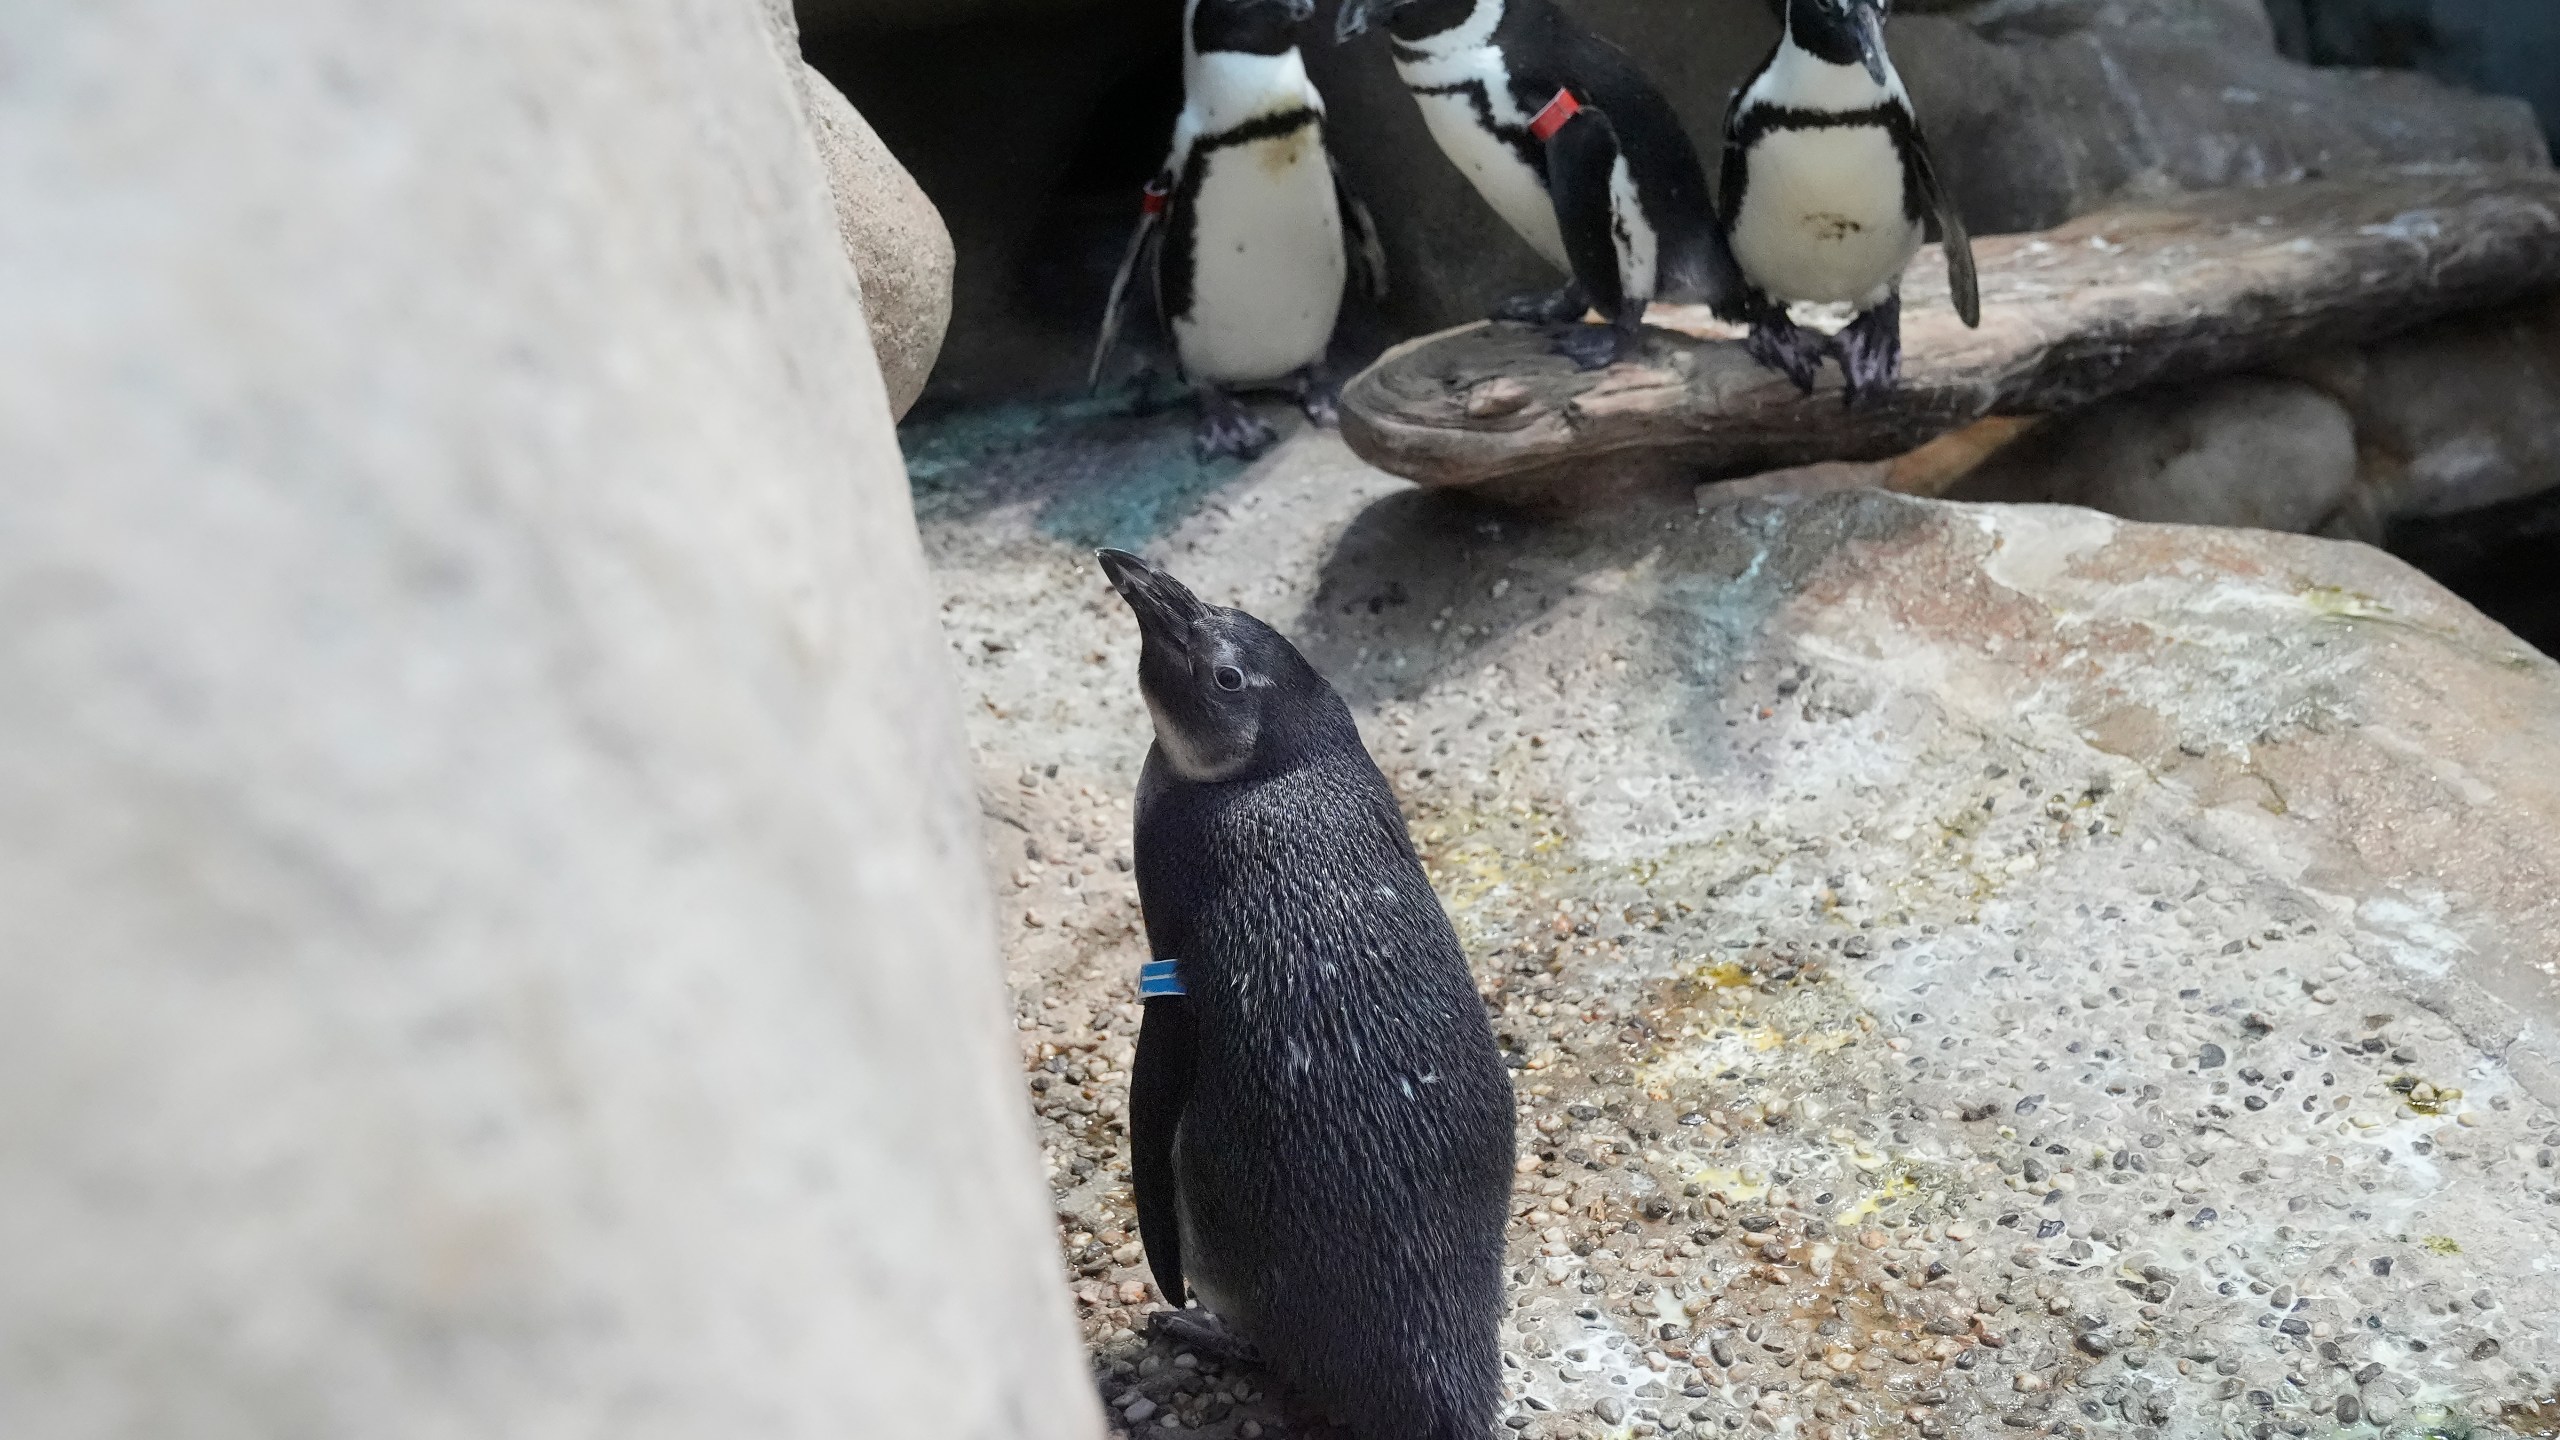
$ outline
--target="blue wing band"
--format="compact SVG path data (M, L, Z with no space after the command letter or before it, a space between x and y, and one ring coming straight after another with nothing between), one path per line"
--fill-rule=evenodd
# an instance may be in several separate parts
M1187 992L1177 972L1178 960L1163 959L1149 962L1143 965L1140 972L1139 991L1141 1000L1173 996L1184 996Z

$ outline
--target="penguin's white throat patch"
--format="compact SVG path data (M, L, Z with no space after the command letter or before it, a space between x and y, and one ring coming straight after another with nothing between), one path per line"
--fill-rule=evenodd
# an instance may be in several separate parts
M1258 717L1249 714L1221 720L1185 720L1160 701L1150 688L1143 695L1154 726L1158 748L1176 775L1192 783L1214 783L1233 778L1251 761L1258 739Z

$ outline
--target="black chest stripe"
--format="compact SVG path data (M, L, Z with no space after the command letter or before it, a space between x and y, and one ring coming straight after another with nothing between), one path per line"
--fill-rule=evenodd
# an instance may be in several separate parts
M1469 103L1479 128L1508 145L1522 162L1537 175L1542 185L1547 184L1546 147L1526 127L1502 123L1495 116L1483 81L1473 79L1444 85L1417 87L1411 92L1417 96L1463 96Z
M1309 127L1321 127L1322 116L1311 107L1301 106L1258 116L1232 128L1196 139L1179 182L1168 202L1167 230L1158 253L1156 275L1159 312L1166 322L1191 315L1196 297L1197 202L1206 178L1208 157L1219 149L1240 147L1289 136Z
M1877 128L1887 131L1902 171L1904 213L1914 224L1922 221L1926 208L1913 158L1920 143L1917 127L1907 107L1889 102L1855 111L1824 111L1772 105L1757 105L1741 113L1728 143L1734 153L1744 154L1771 133L1844 128ZM1748 183L1748 166L1729 168L1728 187L1734 192L1723 200L1727 217L1739 216L1743 189Z
M1194 144L1193 157L1218 149L1247 145L1287 136L1309 126L1321 124L1321 116L1313 108L1302 106L1288 110L1272 112L1256 117L1230 129L1201 137Z

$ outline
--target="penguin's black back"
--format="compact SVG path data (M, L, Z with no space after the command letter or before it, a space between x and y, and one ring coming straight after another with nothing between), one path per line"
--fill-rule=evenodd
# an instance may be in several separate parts
M1142 777L1136 815L1137 877L1154 954L1180 959L1187 996L1150 1002L1149 1029L1165 1020L1157 1066L1187 1066L1189 1074L1156 1076L1151 1114L1132 1113L1150 1254L1170 1227L1161 1177L1150 1202L1145 1131L1180 1110L1174 1175L1203 1253L1182 1253L1178 1267L1233 1296L1236 1324L1282 1376L1368 1440L1484 1440L1498 1402L1503 1243L1513 1156L1513 1103L1507 1076L1456 936L1419 863L1390 790L1352 736L1269 777L1205 785L1177 778L1158 750Z
M1524 114L1535 114L1566 87L1608 115L1624 158L1665 248L1661 258L1665 293L1707 285L1705 250L1720 224L1699 155L1673 105L1624 51L1581 25L1547 0L1509 0L1492 38L1506 59L1516 103ZM1533 164L1545 174L1543 153Z

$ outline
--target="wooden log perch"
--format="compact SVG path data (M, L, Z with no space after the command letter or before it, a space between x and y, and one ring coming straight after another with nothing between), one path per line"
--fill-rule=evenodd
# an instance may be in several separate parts
M2515 167L2430 169L2183 195L2099 212L2044 233L1978 239L1984 323L1969 331L1949 308L1941 251L1925 248L1905 280L1905 370L1899 391L1852 412L1843 406L1836 365L1811 397L1748 358L1734 329L1695 306L1654 306L1640 358L1597 372L1578 372L1532 327L1485 323L1414 340L1389 352L1345 388L1342 429L1353 450L1378 467L1428 486L1482 486L1518 498L1554 497L1604 476L1652 467L1714 480L1833 460L1872 460L1896 455L1987 416L2053 414L2150 383L2253 368L2309 347L2362 344L2440 318L2560 285L2560 172Z

